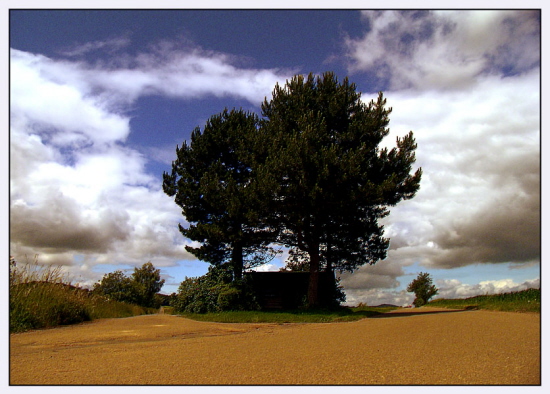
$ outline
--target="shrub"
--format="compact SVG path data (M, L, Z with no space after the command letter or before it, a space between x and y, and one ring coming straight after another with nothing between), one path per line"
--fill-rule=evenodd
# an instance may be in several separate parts
M19 264L10 256L9 301L9 322L10 332L18 332L61 325L72 324L99 318L126 317L156 312L156 309L142 307L123 302L115 301L81 288L73 286L66 279L59 267L39 265L36 255L32 263Z
M259 308L252 291L250 287L246 281L232 281L232 276L229 270L224 267L217 267L211 266L206 274L200 277L186 278L180 285L177 294L171 299L171 305L176 312L189 313L201 313L216 312L234 310L254 310Z
M76 323L91 319L86 306L86 295L83 290L70 285L63 275L60 267L38 265L37 255L33 262L19 265L10 257L10 285L9 290L10 308L9 315L11 332Z
M104 275L101 281L97 282L94 286L93 291L95 294L102 295L111 300L136 304L146 307L159 308L162 303L161 297L156 294L162 287L165 281L160 279L160 270L156 269L149 261L140 268L135 268L131 277L128 277L120 270Z

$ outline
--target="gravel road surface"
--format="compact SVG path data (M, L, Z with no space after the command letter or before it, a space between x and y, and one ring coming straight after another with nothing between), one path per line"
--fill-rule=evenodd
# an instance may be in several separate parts
M315 385L539 385L541 381L540 314L528 314L482 311L453 311L421 308L412 310L402 309L381 318L370 318L355 322L315 324L231 324L199 322L171 315L150 315L119 319L106 319L83 324L10 335L10 385Z

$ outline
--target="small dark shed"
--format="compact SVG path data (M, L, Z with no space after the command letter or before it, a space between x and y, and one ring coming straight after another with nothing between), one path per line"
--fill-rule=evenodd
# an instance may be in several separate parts
M307 298L310 272L278 271L280 272L251 272L247 273L251 278L253 287L259 303L262 309L295 309L302 306ZM320 306L329 306L333 301L335 285L334 273L328 272L319 272L319 300Z

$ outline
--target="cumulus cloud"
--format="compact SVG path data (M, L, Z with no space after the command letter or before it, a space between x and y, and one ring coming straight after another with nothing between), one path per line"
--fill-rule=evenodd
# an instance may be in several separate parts
M12 124L30 134L41 134L43 138L54 145L79 147L93 143L106 143L125 140L129 132L129 119L109 109L101 99L90 95L91 88L82 82L78 83L79 74L66 62L56 62L43 56L31 54L12 49L10 52L11 80L10 99Z
M379 264L363 266L352 274L348 273L342 273L340 277L341 279L341 284L345 287L346 291L361 289L368 289L373 290L397 288L400 283L396 279L404 274L403 267L397 261L388 261Z
M74 60L70 59L56 60L11 49L11 61L21 78L27 81L27 85L18 84L13 96L23 101L32 97L28 93L27 86L41 81L40 91L51 96L59 95L59 100L67 94L68 104L72 104L79 95L85 94L88 100L94 100L96 104L108 105L111 111L121 104L130 104L140 97L150 95L157 95L187 99L191 98L195 99L209 96L245 99L256 105L270 94L276 82L283 81L293 75L292 70L240 68L240 58L223 53L205 50L187 43L183 44L173 41L163 41L150 46L147 50L134 55L118 53L107 61L99 61L92 63L80 59ZM79 49L84 53L88 53L88 46L84 45ZM94 49L102 48L101 43L91 44ZM34 100L30 100L29 106L34 105ZM60 108L58 112L63 112L65 108ZM38 81L40 77L47 79Z
M511 279L507 279L495 281L483 281L474 285L470 285L464 284L455 279L437 281L436 284L439 290L438 295L434 298L444 298L448 299L473 297L479 295L489 295L513 292L521 291L533 288L540 289L540 278L528 280L520 284L516 283Z
M39 262L64 265L82 283L92 284L99 274L92 269L99 264L124 264L136 266L151 260L157 267L174 266L178 261L195 258L184 249L191 242L183 238L176 227L183 220L179 208L162 192L159 180L146 172L147 157L124 145L130 133L130 111L135 100L145 95L157 95L185 98L212 96L229 96L259 103L282 77L277 70L239 69L237 60L226 55L190 47L178 48L167 42L133 56L119 51L127 46L128 41L123 39L85 44L78 48L66 49L63 59L55 59L14 49L10 50L10 118L11 122L10 157L10 253L23 262L26 256L39 255ZM85 54L99 51L118 53L108 62L87 63Z
M362 15L369 31L361 38L346 38L351 71L368 71L392 90L408 88L419 89L460 89L471 87L477 77L497 73L517 74L538 66L540 49L540 13L536 11L519 11L513 12L496 10L478 11L364 11Z
M387 233L392 240L390 257L412 265L413 260L420 261L429 266L450 268L477 263L527 262L540 258L540 159L538 105L538 76L531 74L505 79L489 79L479 84L477 89L468 93L447 92L435 95L419 93L414 99L407 94L394 93L391 100L394 110L392 115L393 133L403 134L406 127L413 130L418 143L417 162L424 172L420 190L414 199L394 208L387 221ZM429 116L425 116L424 106L428 107ZM479 109L475 108L477 102L483 103ZM438 102L437 111L434 100Z
M93 281L95 273L90 268L98 264L117 264L140 265L151 260L158 267L173 265L179 260L194 259L185 249L186 243L177 230L177 223L183 220L179 211L170 198L163 193L157 180L145 172L145 158L136 152L119 146L100 149L80 149L72 152L73 159L68 162L61 152L43 143L38 136L22 134L19 130L12 130L11 173L10 242L11 253L19 259L38 254L40 263L52 263L70 266L76 264L75 255L80 255L88 268L82 272L82 264L67 270L82 276L80 282Z
M11 219L13 224L11 228L11 235L19 245L40 249L46 252L50 250L58 252L72 251L85 253L91 251L99 253L105 253L114 241L123 240L128 236L128 218L125 212L115 211L111 208L98 209L92 212L83 212L75 200L66 197L50 188L48 192L55 194L46 196L47 200L44 204L29 206L21 201L16 201L11 208Z
M484 11L435 12L391 11L364 11L363 16L368 30L363 37L346 40L351 72L378 80L385 87L388 106L392 107L390 134L381 146L393 147L396 136L402 136L412 130L418 143L416 164L424 169L420 189L412 200L399 203L384 220L386 234L391 240L387 259L378 263L381 268L363 267L352 275L344 275L342 280L349 301L378 303L378 296L399 306L410 297L401 292L403 277L398 268L419 264L426 269L448 269L450 279L455 268L479 264L505 264L518 269L540 264L540 181L540 14L536 12ZM450 296L496 291L499 284L487 281L474 286L458 284L449 280L457 286L448 288ZM523 285L503 282L501 288L516 289Z
M462 299L482 295L490 295L521 291L533 288L540 289L540 278L530 280L527 280L521 283L517 283L510 279L482 281L472 285L463 283L456 279L451 279L439 280L434 283L438 289L438 293L433 299L443 298L448 299ZM352 306L362 303L371 306L375 306L383 304L389 304L400 306L411 305L414 300L415 295L404 290L386 290L362 288L347 288L345 285L346 299L346 304Z

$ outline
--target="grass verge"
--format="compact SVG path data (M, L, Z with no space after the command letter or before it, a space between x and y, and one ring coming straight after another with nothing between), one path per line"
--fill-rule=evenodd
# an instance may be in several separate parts
M277 323L281 324L288 323L325 323L354 321L384 313L396 308L379 308L363 306L362 307L348 308L344 307L334 310L285 310L263 311L227 311L215 313L197 314L184 313L178 315L195 320L203 321L227 323Z
M540 289L527 289L529 290L491 295L485 295L461 299L436 299L430 302L425 306L449 308L478 309L513 312L531 312L540 313L541 309L541 293Z
M103 297L92 294L88 290L72 286L63 274L60 267L42 266L35 261L31 263L19 264L10 260L9 317L10 333L77 323L103 318L127 317L158 312L158 310L109 300Z

